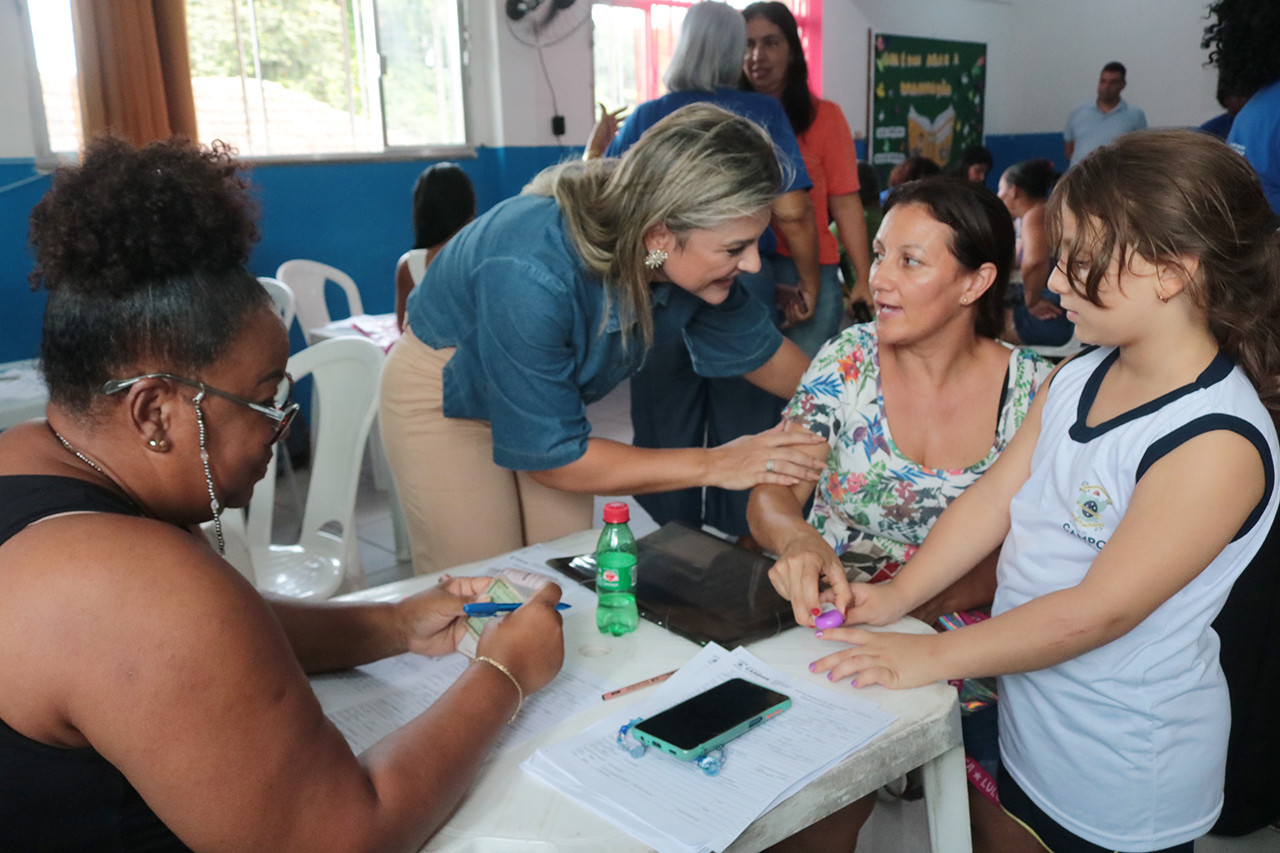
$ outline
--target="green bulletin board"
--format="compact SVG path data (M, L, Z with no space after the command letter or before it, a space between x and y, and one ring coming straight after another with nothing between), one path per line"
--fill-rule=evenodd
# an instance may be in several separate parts
M884 185L893 166L912 155L928 156L944 168L957 159L967 146L982 144L986 68L986 44L883 34L874 34L872 41L870 161Z

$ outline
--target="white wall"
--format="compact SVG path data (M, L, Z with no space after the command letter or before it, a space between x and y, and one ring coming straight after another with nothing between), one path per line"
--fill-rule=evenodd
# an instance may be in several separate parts
M1145 110L1152 126L1196 125L1220 111L1213 97L1215 78L1199 45L1207 0L824 0L824 95L841 105L855 131L865 131L867 72L867 30L988 43L987 133L998 134L1059 132L1072 105L1093 95L1100 66L1115 58L1125 63L1129 71L1125 97ZM544 49L545 76L536 51L511 37L496 0L466 0L471 26L472 71L468 83L472 101L472 134L478 145L583 145L592 123L590 26L585 26L566 42ZM0 0L0 158L34 157L16 0ZM556 108L566 117L567 133L560 141L551 134L554 89Z
M1060 132L1073 105L1094 96L1099 71L1106 62L1118 59L1128 67L1128 84L1123 96L1144 110L1152 126L1195 126L1222 111L1214 98L1216 72L1203 66L1207 53L1199 48L1207 2L1203 0L905 0L824 0L824 96L840 103L855 131L865 130L867 75L867 29L894 34L984 42L988 45L988 87L985 120L986 133L1003 134Z
M868 66L868 31L983 42L988 45L988 87L985 120L987 134L1059 133L1072 106L1095 95L1098 72L1107 61L1120 60L1129 68L1125 98L1144 109L1152 126L1195 126L1221 111L1214 98L1216 73L1203 65L1207 53L1199 47L1208 0L872 0L824 0L823 95L841 105L855 132L865 132ZM497 32L490 32L498 46L501 96L498 102L505 132L485 139L487 144L555 144L549 130L551 95L534 51L512 40L502 20L496 20ZM590 128L590 41L584 36L546 49L544 55L561 113L568 118L567 144L581 144ZM473 8L490 0L469 0Z

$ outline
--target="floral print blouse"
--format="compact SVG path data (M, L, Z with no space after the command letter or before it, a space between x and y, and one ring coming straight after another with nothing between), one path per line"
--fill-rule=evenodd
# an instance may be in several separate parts
M784 418L826 438L831 448L808 520L850 567L864 570L877 582L892 577L915 552L942 511L995 461L1027 414L1031 400L1052 366L1029 349L1009 346L1009 363L994 443L987 455L973 466L948 470L923 467L902 454L894 443L885 413L881 387L875 324L852 326L823 346L807 370L796 393L784 413Z

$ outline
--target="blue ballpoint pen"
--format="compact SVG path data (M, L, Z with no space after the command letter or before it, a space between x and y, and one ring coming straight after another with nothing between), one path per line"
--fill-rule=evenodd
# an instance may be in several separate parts
M502 613L513 611L519 607L521 603L508 603L484 602L482 603L471 603L463 605L464 612L469 616L490 616ZM571 605L561 602L556 605L556 610L561 611L569 609Z

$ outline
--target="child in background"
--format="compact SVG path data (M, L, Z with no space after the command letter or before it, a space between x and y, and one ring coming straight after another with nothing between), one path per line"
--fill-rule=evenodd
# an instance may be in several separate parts
M1012 442L994 466L946 510L912 560L891 582L870 586L831 577L826 597L846 612L848 623L889 624L947 586L1003 541L992 619L940 635L906 635L838 627L820 635L852 646L816 661L810 668L856 684L912 687L945 678L999 675L999 798L1006 813L1055 851L1187 851L1219 813L1230 713L1212 620L1270 528L1276 512L1276 435L1268 409L1280 405L1280 235L1255 175L1243 159L1209 135L1179 130L1134 132L1095 152L1062 177L1048 204L1049 229L1059 260L1048 282L1089 349L1058 367ZM1007 833L992 849L1041 850L1034 837L1010 824L974 830Z
M421 280L427 267L449 239L475 216L476 204L473 186L468 176L456 163L438 163L424 170L414 184L412 217L415 237L414 248L403 254L397 263L395 276L396 286L395 312L398 328L403 331L406 300L409 294Z

